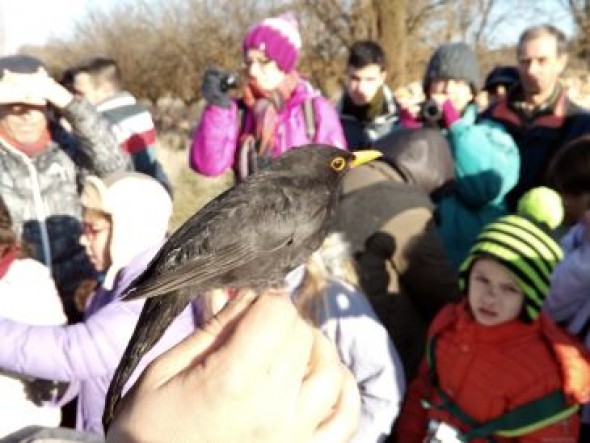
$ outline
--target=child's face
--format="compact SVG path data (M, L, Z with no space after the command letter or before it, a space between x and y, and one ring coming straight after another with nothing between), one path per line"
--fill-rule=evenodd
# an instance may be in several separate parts
M564 209L564 225L570 225L582 220L584 213L590 209L590 193L575 194L563 193L560 193Z
M110 249L111 233L111 221L108 217L99 212L85 209L82 221L82 234L80 238L80 242L84 247L91 262L97 271L106 271L111 265Z
M435 79L430 83L429 90L429 97L435 100L441 104L448 98L457 112L462 113L474 97L470 86L468 82L462 80L446 79Z
M278 66L274 60L268 58L263 51L253 49L249 49L244 58L244 65L248 79L256 83L256 84L261 90L269 92L275 90L283 81L286 75Z
M481 258L476 261L472 267L469 277L469 285L468 302L476 321L484 326L495 326L518 318L523 308L524 295L514 278L505 267L493 259Z

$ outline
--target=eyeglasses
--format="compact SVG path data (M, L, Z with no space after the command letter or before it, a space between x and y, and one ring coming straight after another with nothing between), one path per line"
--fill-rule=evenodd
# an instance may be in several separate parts
M82 235L91 238L95 237L102 232L109 230L110 230L110 225L108 225L96 226L90 223L84 222L83 222L81 226L82 230Z
M5 114L21 115L26 114L32 111L45 112L47 109L47 107L43 105L37 105L22 103L8 103L10 104L1 105L2 112Z

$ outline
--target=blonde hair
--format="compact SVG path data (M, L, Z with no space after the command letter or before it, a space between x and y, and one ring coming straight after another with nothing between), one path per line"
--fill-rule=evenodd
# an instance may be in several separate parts
M322 313L326 311L325 295L330 278L337 278L351 285L358 286L358 275L355 268L354 263L349 251L349 246L341 233L334 233L327 236L321 247L312 254L305 265L305 271L302 283L297 290L293 300L301 316L315 326L319 326L322 317Z

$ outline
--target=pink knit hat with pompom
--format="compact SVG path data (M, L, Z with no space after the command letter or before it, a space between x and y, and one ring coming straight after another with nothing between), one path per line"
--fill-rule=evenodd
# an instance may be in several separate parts
M295 68L301 47L301 39L296 18L292 13L286 13L276 17L268 18L257 24L252 26L248 31L243 41L243 49L244 53L251 49L255 49L264 52L267 57L275 61L278 67L284 72L289 73Z

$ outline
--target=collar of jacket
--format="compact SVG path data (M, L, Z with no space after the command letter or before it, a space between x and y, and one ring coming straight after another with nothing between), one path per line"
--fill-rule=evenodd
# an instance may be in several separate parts
M363 121L362 123L381 124L398 119L398 113L399 109L391 91L387 85L383 85L381 89L382 93L382 101L381 110L378 114L366 119L366 121L358 118L357 116L350 112L350 100L348 95L345 91L336 104L336 109L341 118L357 120Z
M96 105L96 108L98 112L102 113L107 111L125 106L135 105L137 101L128 91L122 91L106 99L102 102Z
M522 93L517 89L505 98L500 100L496 106L492 109L491 118L506 122L519 127L537 127L560 128L564 123L568 105L567 91L559 83L555 90L549 99L530 113L525 113L523 102L517 98Z
M465 299L460 302L447 307L433 324L429 332L429 336L435 336L446 330L451 329L455 330L465 337L481 343L496 343L500 344L508 340L522 340L526 341L531 334L540 334L540 322L536 320L530 323L525 323L519 320L508 321L499 325L491 326L482 325L476 322L470 310L467 299Z

